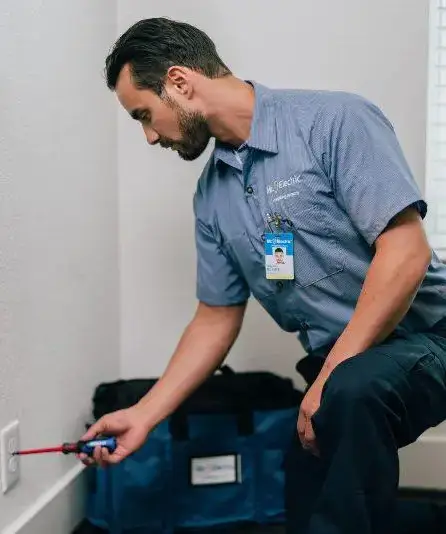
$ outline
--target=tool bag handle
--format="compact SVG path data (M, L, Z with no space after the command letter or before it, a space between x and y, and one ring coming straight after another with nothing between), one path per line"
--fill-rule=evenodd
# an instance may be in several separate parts
M234 381L235 394L228 398L228 409L224 412L234 414L236 418L238 433L241 436L251 435L254 430L253 411L247 401L247 395L246 391L237 391L236 381ZM170 416L169 429L173 440L180 441L187 441L189 438L189 429L188 414L213 413L204 411L189 412L181 406ZM236 372L228 365L222 365L217 370L224 376L236 376Z

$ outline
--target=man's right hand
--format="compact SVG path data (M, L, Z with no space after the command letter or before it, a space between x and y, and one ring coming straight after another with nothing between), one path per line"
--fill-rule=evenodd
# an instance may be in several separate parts
M78 455L87 466L96 463L102 466L119 463L142 446L151 431L177 409L192 392L210 376L223 361L239 333L246 307L246 303L235 306L210 306L199 302L195 316L186 329L163 375L143 398L135 405L127 409L110 413L98 420L81 439L90 440L102 435L117 437L117 449L111 454L104 448L95 450L92 459L84 455Z
M150 430L147 419L143 414L140 406L135 406L130 408L113 412L102 417L95 424L94 423L80 440L91 440L101 435L115 436L117 441L117 448L111 455L107 449L98 447L95 449L94 454L91 458L84 454L80 454L79 457L86 466L96 463L104 468L107 464L117 464L141 447L145 441Z

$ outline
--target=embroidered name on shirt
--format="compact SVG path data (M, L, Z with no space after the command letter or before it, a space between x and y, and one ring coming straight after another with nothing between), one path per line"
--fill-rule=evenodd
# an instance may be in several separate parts
M267 186L267 194L277 194L281 190L296 184L300 183L302 180L301 174L293 174L290 178L282 180L274 180L271 184Z

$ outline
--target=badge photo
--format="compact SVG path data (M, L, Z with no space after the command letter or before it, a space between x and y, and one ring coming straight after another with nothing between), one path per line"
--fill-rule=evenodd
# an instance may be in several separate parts
M280 234L265 234L265 263L266 279L282 279L289 280L294 278L293 242L293 235L290 233L284 233Z

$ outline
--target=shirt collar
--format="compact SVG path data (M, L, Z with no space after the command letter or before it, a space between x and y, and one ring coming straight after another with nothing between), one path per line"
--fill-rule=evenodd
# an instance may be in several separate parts
M247 146L253 149L270 153L278 154L275 102L271 89L252 81L247 81L253 86L255 95L255 100L253 116L250 132L250 136L246 142ZM221 142L217 140L214 147L215 162L222 161L230 165L233 165L233 147Z

